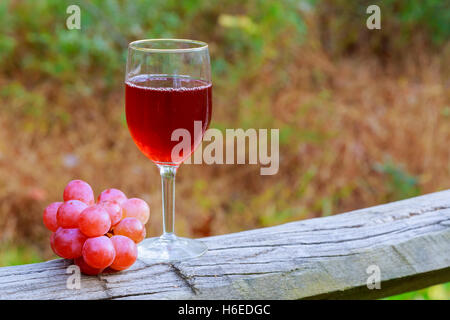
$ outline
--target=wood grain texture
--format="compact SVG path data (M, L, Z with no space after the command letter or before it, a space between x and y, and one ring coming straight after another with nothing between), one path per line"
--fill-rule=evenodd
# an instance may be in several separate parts
M203 256L186 262L145 264L138 260L132 268L120 273L81 278L81 289L67 289L66 284L69 275L65 272L71 261L56 260L35 264L0 268L0 299L300 299L379 298L444 282L450 281L450 190L328 217L299 221L278 226L201 239L209 246L209 251ZM381 289L368 289L366 284L369 275L366 271L370 265L378 266L381 273Z

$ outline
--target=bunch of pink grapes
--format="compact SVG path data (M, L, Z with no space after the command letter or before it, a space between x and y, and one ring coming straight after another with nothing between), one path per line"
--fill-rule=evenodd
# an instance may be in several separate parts
M150 208L144 200L137 198L128 198L123 192L117 189L107 189L100 193L95 203L94 192L89 184L81 180L73 180L68 183L63 192L63 202L53 202L44 210L43 219L44 224L52 233L50 237L50 244L53 251L59 256L66 259L73 259L75 264L79 267L82 273L89 275L96 275L108 270L119 271L129 268L137 260L137 243L141 242L146 236L145 225L148 221L150 216Z

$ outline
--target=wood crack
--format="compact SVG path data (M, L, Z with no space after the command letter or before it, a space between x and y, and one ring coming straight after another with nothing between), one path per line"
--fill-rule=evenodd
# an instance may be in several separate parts
M211 277L215 278L220 277L239 276L244 276L261 275L280 274L284 274L289 273L294 271L294 269L292 270L286 271L282 270L278 271L256 272L252 272L232 273L215 274L211 275L205 274L199 275L195 275L195 277L204 278L211 278Z

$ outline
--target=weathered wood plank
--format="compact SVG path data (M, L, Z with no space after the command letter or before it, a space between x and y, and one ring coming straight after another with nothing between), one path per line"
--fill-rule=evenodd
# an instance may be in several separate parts
M290 223L284 225L201 239L210 247L208 253L200 258L174 264L158 263L147 265L139 260L131 269L115 274L109 274L96 277L82 276L81 289L71 290L66 288L68 261L56 260L37 264L0 268L0 299L283 299L322 298L377 298L424 287L438 283L450 281L450 190L392 203L333 216ZM379 266L381 274L381 289L369 290L366 285L368 275L365 270L371 265Z

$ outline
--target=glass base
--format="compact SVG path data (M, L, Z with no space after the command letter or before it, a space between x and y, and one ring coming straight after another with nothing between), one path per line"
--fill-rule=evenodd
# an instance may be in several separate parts
M202 241L179 237L178 237L173 234L166 234L159 237L145 239L138 247L138 259L145 263L150 264L157 262L170 262L181 261L201 256L207 251L207 247Z

